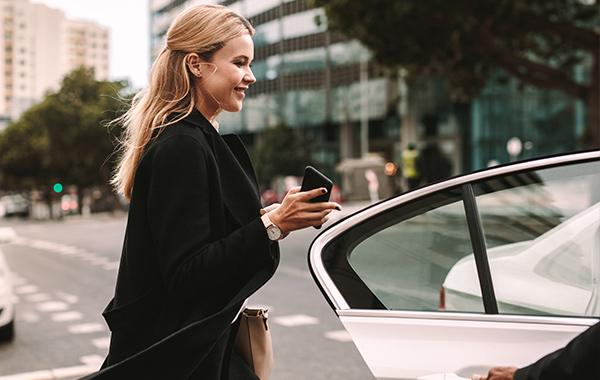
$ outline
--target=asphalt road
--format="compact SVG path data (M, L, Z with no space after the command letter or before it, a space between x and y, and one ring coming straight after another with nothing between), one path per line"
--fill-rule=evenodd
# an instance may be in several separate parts
M0 220L0 228L8 227L16 232L16 238L7 243L0 243L0 248L4 253L14 275L17 304L16 336L13 342L0 344L0 380L75 379L97 368L107 353L109 332L100 314L113 292L126 219L125 215L100 214L89 217L72 217L57 221ZM282 255L281 264L274 278L250 299L250 304L269 307L275 359L271 380L312 379L368 380L374 379L334 313L323 298L311 277L307 267L307 253L309 244L319 232L311 228L293 233L281 243ZM357 208L347 207L344 214Z

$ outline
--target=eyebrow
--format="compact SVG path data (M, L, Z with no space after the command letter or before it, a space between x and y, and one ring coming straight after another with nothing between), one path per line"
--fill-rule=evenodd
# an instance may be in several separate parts
M250 61L250 58L248 56L244 55L241 55L237 56L231 59L234 60L239 60L241 59L245 61Z

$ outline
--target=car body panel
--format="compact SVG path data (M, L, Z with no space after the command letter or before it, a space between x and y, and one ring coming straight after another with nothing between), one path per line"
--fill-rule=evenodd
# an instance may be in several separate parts
M8 265L1 250L0 251L0 340L8 340L12 339L14 326L13 328L15 316L15 298L12 287L12 280Z
M522 366L532 363L545 354L562 347L573 338L597 321L593 319L579 319L575 321L567 319L553 319L516 317L512 318L499 318L495 316L466 314L417 313L389 311L375 312L354 310L356 311L339 311L340 320L352 338L368 366L377 379L415 379L439 373L453 373L460 377L469 378L475 373L486 373L492 367L500 364Z
M549 177L570 173L570 163L584 164L592 163L593 181L599 177L600 150L511 164L457 177L409 192L370 206L330 226L314 240L309 250L309 265L313 278L349 333L373 374L379 379L449 379L466 378L498 365L526 365L559 348L600 319L599 310L588 305L589 314L581 313L582 305L598 296L598 246L593 247L594 267L589 286L592 291L580 289L577 315L569 316L561 306L536 314L521 310L515 314L507 313L502 303L509 287L501 286L496 295L494 280L494 253L510 250L496 241L487 241L490 253L486 256L486 240L482 241L483 252L466 249L461 256L452 260L440 259L449 271L455 266L468 269L474 279L467 280L472 297L480 301L477 307L454 311L419 305L420 289L403 288L395 279L378 282L380 276L392 276L396 268L380 261L402 250L420 238L410 230L395 246L388 239L398 232L396 226L425 215L422 229L434 237L428 243L440 243L443 252L445 242L437 230L446 221L452 222L461 213L466 215L472 249L477 249L476 238L495 239L489 233L490 227L515 228L515 240L506 242L515 249L526 251L533 243L525 240L529 233L539 236L587 206L583 203L599 196L594 182L584 191L575 190L571 198L581 197L581 206L571 210L566 207L569 199L550 199L545 177L536 175L538 170L550 168ZM507 185L515 190L500 200L481 195L480 184L490 187ZM449 202L427 208L426 202L439 195L438 199L447 199L458 193L465 204L464 211ZM518 199L532 197L531 207L541 213L533 223L527 223L528 211L519 210ZM352 255L371 257L372 273L358 273L362 269ZM416 301L414 309L409 302L394 303L394 292L408 292L398 297ZM424 276L441 277L434 271L410 274L416 278ZM502 226L502 220L516 216L516 226ZM461 288L457 286L446 294L451 303L459 300L450 293ZM472 228L481 222L476 215L481 215L485 229ZM475 202L468 208L468 189ZM456 227L450 224L445 232L449 236ZM474 262L472 251L483 264ZM436 260L443 256L435 253L430 255ZM404 269L398 276L405 276L408 271ZM484 211L478 211L478 201ZM531 292L543 292L543 287ZM419 255L418 248L411 255ZM420 210L419 202L426 203ZM518 284L526 290L527 284ZM442 276L438 288L444 282ZM458 275L456 283L463 279Z

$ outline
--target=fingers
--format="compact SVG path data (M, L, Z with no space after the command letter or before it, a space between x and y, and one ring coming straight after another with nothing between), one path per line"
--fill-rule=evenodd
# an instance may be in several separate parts
M310 200L320 195L327 193L327 189L322 187L302 192L300 187L294 187L289 190L279 207L271 211L271 221L282 229L282 231L292 231L312 226L318 226L322 225L330 219L328 215L332 210L342 211L342 206L335 202L310 202Z
M319 196L327 193L327 189L323 187L319 187L321 188L317 188L300 193L299 198L303 201L308 201Z

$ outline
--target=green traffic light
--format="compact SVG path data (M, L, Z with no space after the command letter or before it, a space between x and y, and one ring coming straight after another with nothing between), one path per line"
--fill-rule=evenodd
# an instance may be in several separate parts
M63 185L59 183L55 183L57 184L54 184L53 188L54 192L58 193L62 192L63 188Z

